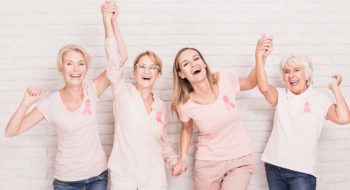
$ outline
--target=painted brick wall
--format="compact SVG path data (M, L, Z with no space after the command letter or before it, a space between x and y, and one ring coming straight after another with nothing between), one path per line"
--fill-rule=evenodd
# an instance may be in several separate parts
M330 94L327 87L330 76L335 73L343 74L342 90L348 102L350 101L350 2L346 0L298 0L292 1L276 0L130 0L119 0L121 13L119 18L130 56L129 68L136 54L147 49L157 52L163 60L165 65L164 74L156 86L156 93L170 104L172 79L171 68L175 54L180 48L188 46L198 48L204 55L212 70L228 70L241 76L247 75L254 63L255 44L261 33L273 34L275 45L274 50L267 66L268 73L274 83L280 85L279 73L277 65L281 57L288 53L303 53L308 55L314 60L315 74L315 88ZM12 1L0 0L0 157L0 190L43 190L52 189L52 172L57 143L54 127L45 121L23 135L13 138L5 138L3 134L7 122L21 100L26 87L33 86L45 88L49 93L60 88L63 82L56 71L56 56L60 47L69 43L76 43L86 48L93 58L93 65L89 75L90 80L104 69L105 63L103 44L104 37L101 14L99 8L103 0L22 0ZM326 122L321 138L319 150L320 160L318 167L320 174L318 181L318 190L347 190L350 185L350 126L339 126ZM256 89L239 94L239 103L246 128L254 144L254 155L256 159L256 169L249 190L263 190L267 189L263 165L260 158L270 133L274 111ZM103 96L99 105L100 134L106 151L109 155L113 142L113 120L111 104L111 92L107 91ZM187 172L184 176L174 179L169 177L170 190L193 190L191 172ZM171 123L170 138L174 144L174 148L178 148L179 136L179 124L174 114ZM193 144L190 152L193 154Z

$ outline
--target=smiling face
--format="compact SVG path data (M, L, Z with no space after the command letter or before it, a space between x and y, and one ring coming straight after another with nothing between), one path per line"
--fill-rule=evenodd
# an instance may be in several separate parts
M285 87L295 94L299 94L304 92L313 82L312 77L313 69L312 65L311 60L309 57L302 55L290 55L283 57L280 64L280 68L282 72L282 79L285 85Z
M160 76L161 67L154 62L154 61L149 55L145 54L138 58L138 60L135 64L134 69L134 76L136 80L136 84L138 88L144 89L147 88L152 89L154 84Z
M87 71L87 64L83 56L80 52L72 50L67 52L63 55L63 61L60 70L63 77L66 83L67 84L75 86L76 85L82 85L86 77Z
M206 69L207 65L198 52L192 49L188 49L184 51L179 55L177 62L179 70L178 73L179 77L183 79L187 79L191 84L204 80L207 76L207 72Z
M286 66L283 70L283 80L285 85L289 90L295 94L299 94L303 92L308 88L307 83L307 78L305 74L304 69L302 66Z

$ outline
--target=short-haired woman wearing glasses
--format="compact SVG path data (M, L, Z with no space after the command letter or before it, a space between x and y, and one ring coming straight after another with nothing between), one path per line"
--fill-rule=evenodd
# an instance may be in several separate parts
M104 20L106 42L105 47L108 65L107 71L107 75L110 80L114 97L113 107L115 122L115 127L114 146L108 163L111 173L111 185L113 190L117 189L130 190L166 190L167 184L165 170L165 161L170 167L177 162L177 157L166 140L168 119L168 114L165 103L153 93L153 87L156 81L160 78L162 71L162 64L160 58L154 53L150 51L146 51L138 55L135 59L132 72L135 79L135 84L127 83L125 79L123 64L127 61L127 53L126 48L119 30L117 19L118 11L114 2L107 2L101 6Z

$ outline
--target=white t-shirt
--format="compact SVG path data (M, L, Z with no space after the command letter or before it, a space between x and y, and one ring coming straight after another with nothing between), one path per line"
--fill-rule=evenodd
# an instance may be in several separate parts
M329 107L333 104L329 98L323 94L309 87L306 91L299 95L297 95L283 88L277 88L278 94L278 102L276 107L273 127L271 135L262 156L263 161L274 165L300 172L310 174L316 176L316 168L318 152L318 145L323 123L327 114Z
M87 179L98 175L107 169L107 165L106 156L101 143L97 128L99 125L97 120L96 103L98 99L94 82L90 81L84 84L84 100L80 107L74 112L67 110L62 100L58 91L40 101L37 108L44 116L45 118L55 126L58 140L58 145L55 163L54 178L64 181L77 181Z

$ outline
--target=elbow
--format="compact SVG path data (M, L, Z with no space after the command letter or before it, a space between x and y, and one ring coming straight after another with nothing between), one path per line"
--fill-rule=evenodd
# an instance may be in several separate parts
M14 137L16 135L12 133L11 133L6 130L4 134L6 138L7 137Z
M259 90L263 95L264 93L264 95L268 93L269 89L269 87L265 85L258 85Z

